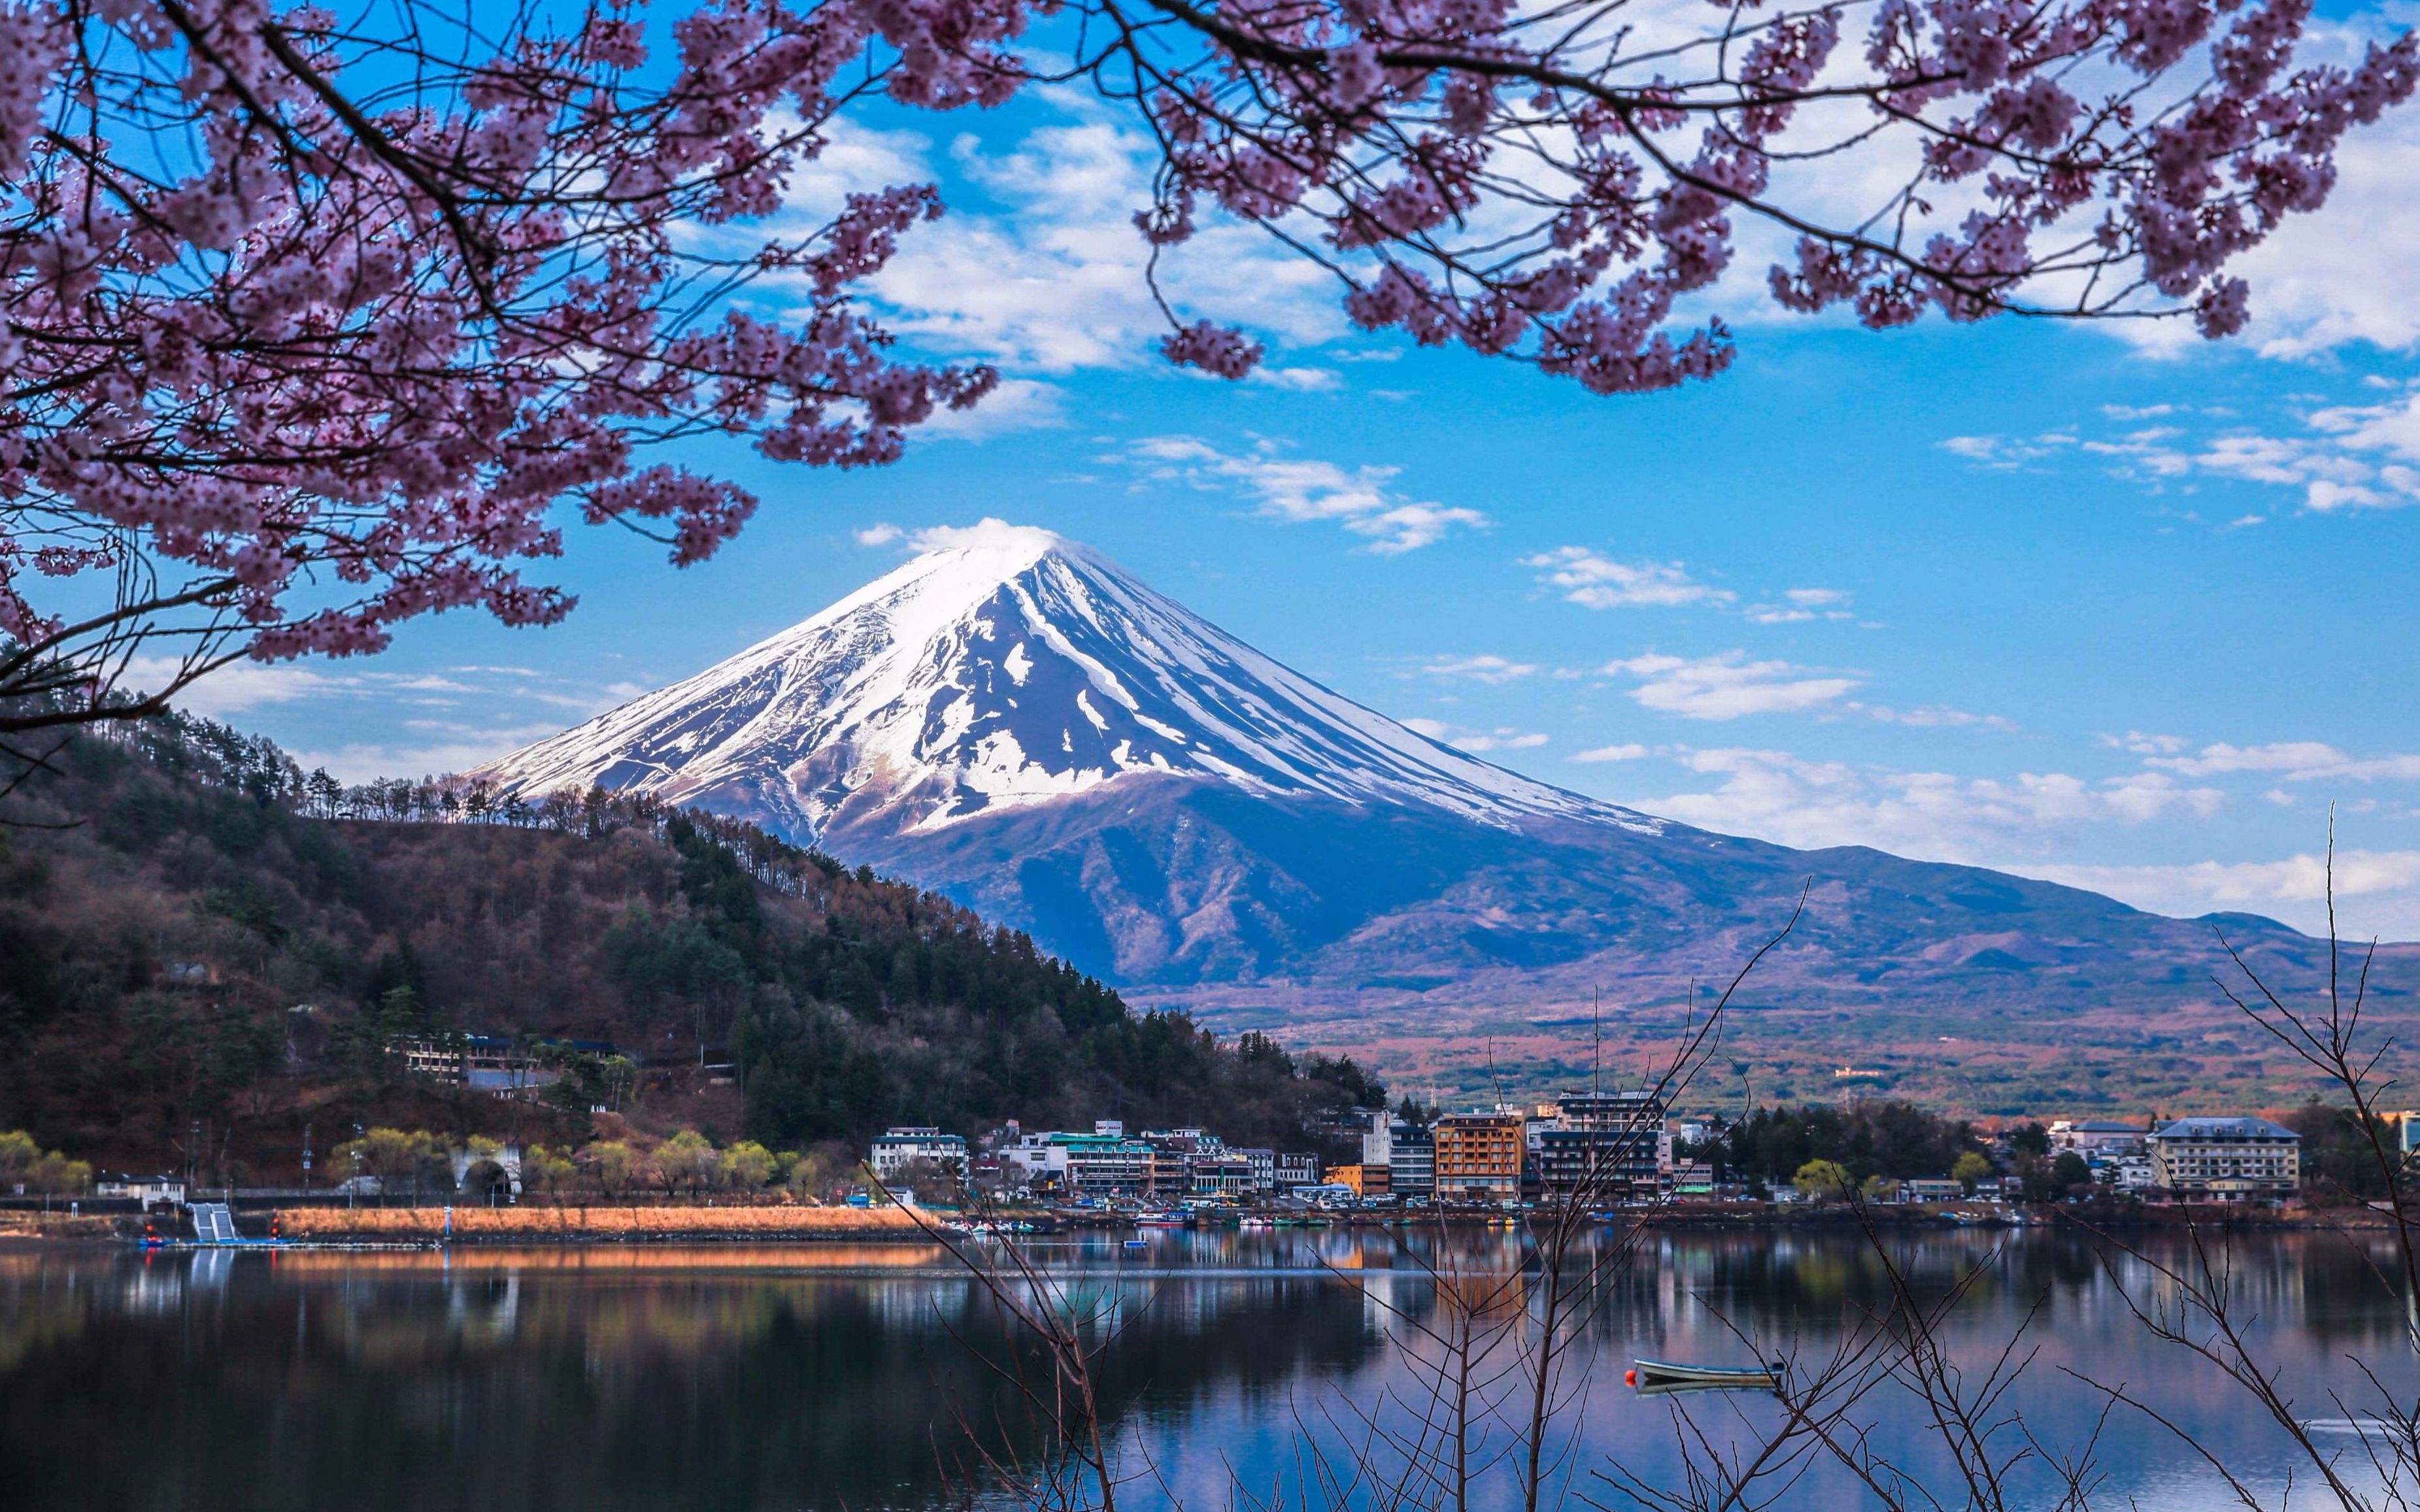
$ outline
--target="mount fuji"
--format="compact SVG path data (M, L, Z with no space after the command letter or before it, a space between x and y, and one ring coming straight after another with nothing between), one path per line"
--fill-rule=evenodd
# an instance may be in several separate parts
M1807 897L1801 923L1753 980L1770 1092L1811 1091L1824 1073L1954 1096L2055 1073L2039 1063L2105 1052L2133 1068L2117 1082L2063 1088L2087 1107L2123 1087L2238 1085L2268 1075L2210 983L2213 925L2288 974L2317 968L2324 946L2265 918L2176 921L2091 893L1971 867L1908 861L1859 847L1806 851L1710 833L1577 795L1493 766L1341 696L1189 612L1089 549L1043 531L985 521L800 623L703 672L495 761L476 773L527 794L601 785L723 812L947 894L1119 986L1131 1002L1185 1006L1225 1027L1281 1027L1370 1049L1403 1073L1466 1083L1480 1045L1545 1073L1571 1062L1580 1024L1599 1054L1607 1034L1645 1043L1708 980L1723 980ZM2420 976L2420 950L2391 946L2380 972L2390 1010Z
M707 670L506 757L486 772L529 791L601 783L742 815L802 841L935 834L965 822L1085 795L1125 778L1180 777L1227 785L1255 796L1426 805L1494 825L1539 816L1586 817L1658 833L1662 822L1531 781L1419 735L1296 674L1146 586L1095 553L1042 530L985 522L963 543L925 553L797 626Z

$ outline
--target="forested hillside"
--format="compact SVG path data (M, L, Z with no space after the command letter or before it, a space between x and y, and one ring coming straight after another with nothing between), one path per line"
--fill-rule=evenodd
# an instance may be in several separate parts
M783 1147L864 1139L889 1122L935 1123L970 1132L1007 1116L1047 1127L1120 1116L1135 1124L1203 1122L1237 1141L1300 1146L1317 1111L1384 1096L1350 1061L1294 1057L1258 1036L1223 1045L1181 1014L1131 1014L1112 990L944 899L789 846L749 825L599 793L529 805L450 782L388 783L349 789L225 726L177 716L72 743L0 806L0 1126L108 1163L178 1163L198 1120L204 1166L265 1180L294 1171L306 1122L324 1150L363 1122L565 1138L607 1099L643 1130L688 1124ZM542 1105L445 1090L405 1078L392 1046L400 1036L449 1032L605 1040L636 1064L635 1079L589 1055Z

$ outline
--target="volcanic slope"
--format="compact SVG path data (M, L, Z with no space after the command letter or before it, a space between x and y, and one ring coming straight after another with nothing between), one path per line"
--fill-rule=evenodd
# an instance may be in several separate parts
M2037 1062L2095 1049L2136 1059L2126 1085L2205 1084L2213 1059L2258 1083L2259 1049L2211 987L2215 922L2165 919L2077 889L1854 848L1803 851L1702 831L1543 785L1424 737L1286 668L1084 548L1043 531L990 522L716 666L497 761L478 773L527 793L601 784L723 811L942 891L1147 1002L1185 1003L1231 1026L1288 1026L1342 1042L1404 1039L1393 1064L1458 1083L1489 1036L1544 1076L1572 1069L1565 1044L1602 991L1620 1038L1646 1042L1697 983L1724 979L1807 897L1799 927L1753 980L1755 1012L1784 1014L1795 1046L1779 1076L1811 1092L1821 1061L1846 1083L1950 1085L2053 1076ZM2320 966L2325 946L2269 920L2223 920L2229 936L2299 984ZM2420 950L2395 946L2381 962L2388 1006L2409 1003ZM2083 1106L2103 1100L2099 1084L2066 1087Z

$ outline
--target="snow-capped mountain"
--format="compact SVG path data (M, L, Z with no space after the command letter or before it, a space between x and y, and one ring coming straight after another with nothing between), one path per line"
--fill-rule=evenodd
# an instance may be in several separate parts
M746 815L801 840L820 840L836 830L919 833L1073 796L1131 775L1178 775L1219 782L1257 795L1429 805L1499 826L1540 816L1594 818L1654 830L1659 822L1510 772L1420 735L1289 669L1155 591L1095 552L1042 530L986 521L797 625L705 671L495 762L484 774L533 793L599 784Z
M1858 847L1804 852L1657 819L1522 777L1435 742L1292 671L1082 548L1044 532L988 522L726 662L493 763L483 772L532 794L599 784L729 813L944 893L1120 987L1131 1003L1184 1006L1226 1028L1278 1026L1358 1044L1419 1044L1401 1064L1497 1068L1498 1035L1523 1019L1544 1066L1566 1065L1557 1036L1589 1035L1591 1059L1621 1040L1653 1045L1673 1006L1732 974L1807 899L1790 941L1759 969L1740 1052L1763 1094L1830 1093L1836 1070L1985 1107L1983 1088L2102 1053L2137 1085L2182 1043L2235 1046L2236 1011L2208 987L2216 954L2209 925L2149 915L2095 894L1966 866L1913 862ZM2291 972L2313 970L2312 942L2265 919L2231 918L2229 939ZM2391 946L2372 982L2374 999L2410 1016L2420 1004L2420 948ZM2253 1060L2225 1073L2249 1088L2261 1073Z

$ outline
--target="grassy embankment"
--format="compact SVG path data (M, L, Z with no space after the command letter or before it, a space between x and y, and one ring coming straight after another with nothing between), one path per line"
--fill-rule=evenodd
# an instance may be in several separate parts
M894 1238L920 1232L915 1218L900 1208L767 1205L713 1206L666 1205L660 1206L458 1208L450 1210L451 1236L458 1239L643 1239L707 1237ZM432 1207L405 1208L310 1208L281 1209L276 1215L278 1235L288 1239L413 1239L444 1238L449 1233L447 1209Z

